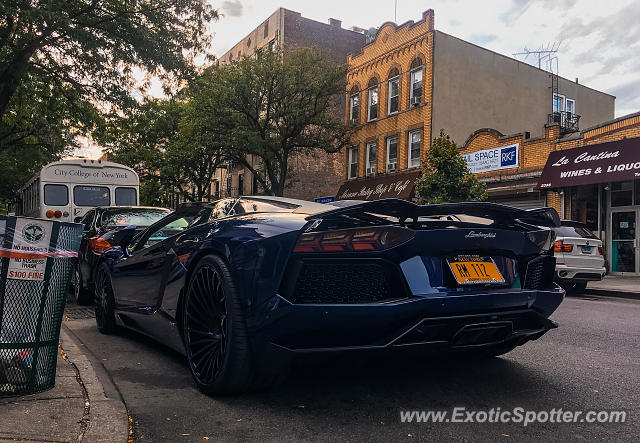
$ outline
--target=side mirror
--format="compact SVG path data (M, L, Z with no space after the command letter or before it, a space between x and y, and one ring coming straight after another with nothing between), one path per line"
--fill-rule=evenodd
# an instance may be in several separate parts
M82 217L80 216L76 217L75 217L73 221L75 223L80 223L82 219Z
M109 241L112 245L121 247L124 249L128 246L131 241L136 233L136 226L131 225L124 228L113 233Z

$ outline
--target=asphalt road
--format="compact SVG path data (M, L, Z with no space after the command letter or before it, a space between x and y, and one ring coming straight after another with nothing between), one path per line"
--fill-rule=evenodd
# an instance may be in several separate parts
M103 366L122 394L133 419L136 441L332 441L577 441L640 441L640 301L592 297L566 299L552 318L561 324L559 328L503 357L477 362L466 362L414 356L350 356L328 361L306 361L297 367L284 385L269 391L222 398L210 398L197 391L182 357L137 334L125 332L117 336L105 336L98 333L92 319L70 319L66 323ZM450 410L456 406L487 411L499 407L504 411L519 407L529 410L626 410L628 415L626 424L569 424L535 423L527 426L511 423L400 423L400 410Z

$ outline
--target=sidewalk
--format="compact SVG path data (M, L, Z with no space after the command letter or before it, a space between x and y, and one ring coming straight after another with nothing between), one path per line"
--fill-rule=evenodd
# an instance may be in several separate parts
M640 277L632 276L628 277L616 276L605 276L603 280L598 282L589 282L585 291L585 294L590 295L598 295L615 297L636 299L640 300Z
M125 405L115 390L111 390L107 396L103 386L86 355L79 349L63 324L61 332L61 350L58 355L56 385L53 389L39 394L21 397L0 399L0 441L26 441L69 442L85 441L92 442L127 442L129 437L129 421Z

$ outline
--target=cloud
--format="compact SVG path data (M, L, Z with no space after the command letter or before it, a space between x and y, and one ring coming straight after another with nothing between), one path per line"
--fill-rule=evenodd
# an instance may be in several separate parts
M494 34L471 34L469 38L470 42L471 42L477 45L482 46L495 40L499 37L498 36Z
M239 17L243 15L243 5L240 0L230 0L226 1L223 1L221 7L222 14L227 16L234 17Z

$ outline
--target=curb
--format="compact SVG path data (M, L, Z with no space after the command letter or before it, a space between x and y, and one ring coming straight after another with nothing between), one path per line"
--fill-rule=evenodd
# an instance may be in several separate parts
M68 361L75 367L78 372L81 385L88 396L85 411L86 424L78 439L93 442L126 442L131 441L130 421L127 409L122 397L102 366L97 361L93 360L83 351L85 347L63 323L60 333L61 348Z
M593 295L609 297L627 299L640 300L640 293L628 292L605 289L588 288L588 286L583 295Z

